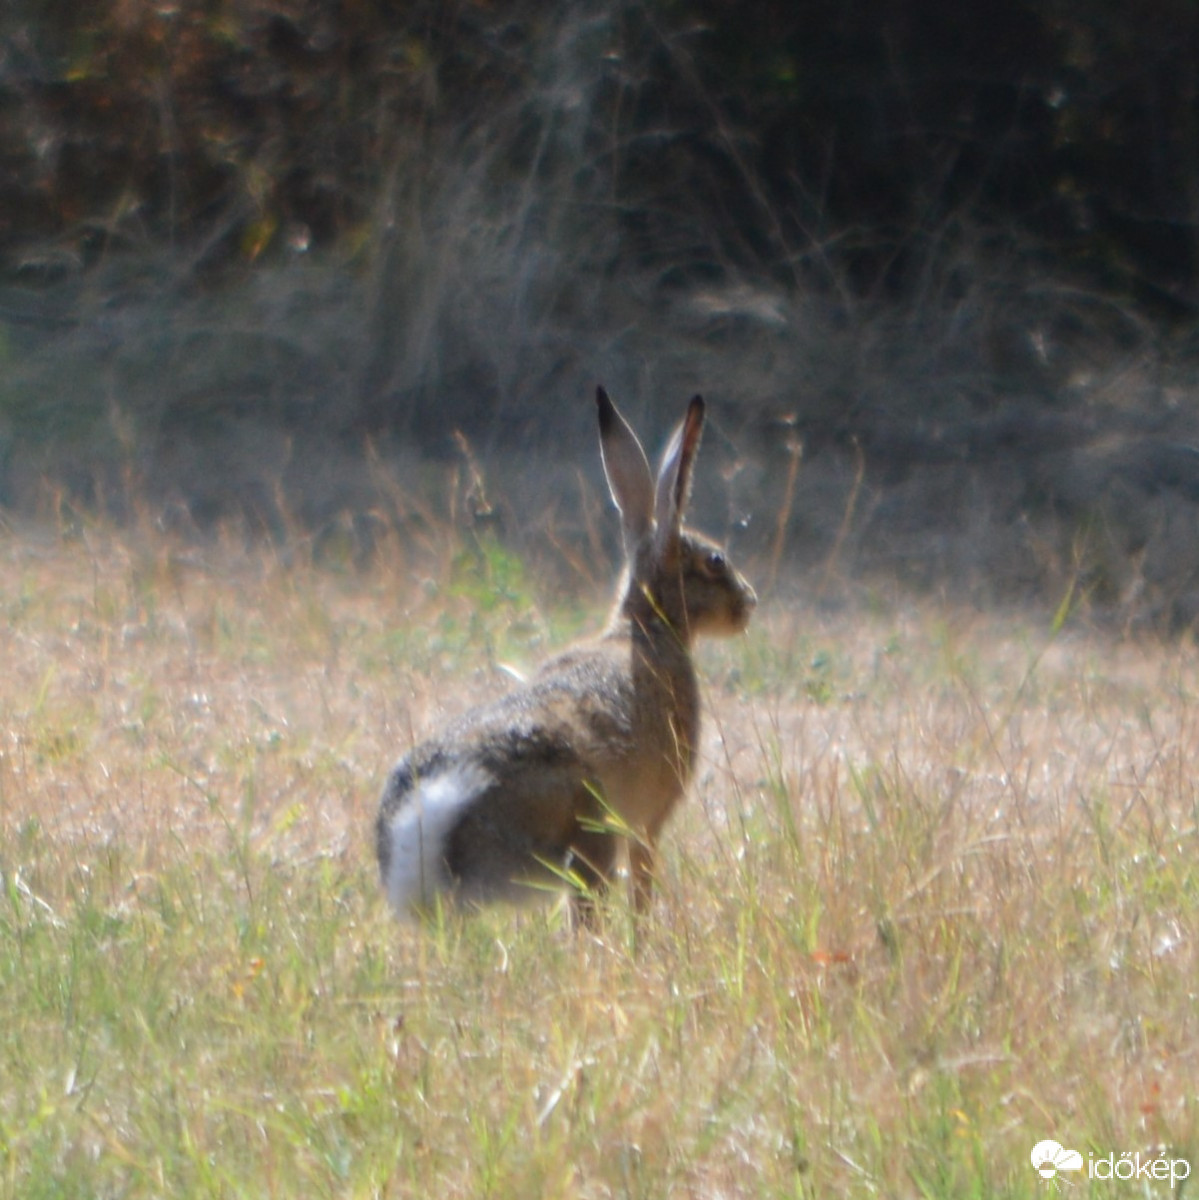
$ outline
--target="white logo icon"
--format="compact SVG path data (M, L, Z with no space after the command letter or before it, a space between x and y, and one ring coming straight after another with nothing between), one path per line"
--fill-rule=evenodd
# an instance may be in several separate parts
M1056 1141L1049 1139L1036 1143L1031 1154L1031 1162L1041 1177L1047 1180L1054 1180L1060 1171L1081 1171L1083 1167L1083 1160L1080 1152L1066 1149Z

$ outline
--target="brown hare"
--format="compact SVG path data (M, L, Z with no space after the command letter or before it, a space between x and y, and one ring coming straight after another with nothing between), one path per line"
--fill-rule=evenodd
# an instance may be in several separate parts
M576 905L586 919L592 898L613 879L622 842L627 841L634 905L642 912L651 900L655 847L662 828L689 784L698 742L701 708L691 648L696 635L730 635L745 630L756 603L756 594L715 543L681 526L705 414L703 400L696 395L666 447L655 484L642 445L602 387L597 392L601 453L608 485L621 517L625 563L611 617L603 634L548 661L531 679L507 695L469 711L409 753L392 769L382 795L376 828L378 857L384 888L399 914L427 911L440 894L466 903L531 899L577 880Z

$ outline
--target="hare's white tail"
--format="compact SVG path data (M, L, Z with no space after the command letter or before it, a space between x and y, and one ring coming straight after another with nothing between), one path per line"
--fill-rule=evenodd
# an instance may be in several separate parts
M404 763L395 769L388 786L391 801L380 820L378 830L378 847L384 886L392 906L399 915L410 915L432 905L435 896L450 885L446 867L446 838L465 809L491 782L487 772L471 762L448 764L416 779Z

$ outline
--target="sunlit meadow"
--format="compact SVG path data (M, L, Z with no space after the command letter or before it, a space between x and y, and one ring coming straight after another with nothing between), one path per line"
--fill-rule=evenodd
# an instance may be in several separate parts
M1038 1177L1028 1154L1050 1136L1091 1161L1115 1152L1199 1162L1199 654L1192 642L1139 641L1089 629L1073 616L986 615L927 602L862 598L838 610L769 596L748 636L700 649L708 716L698 784L668 831L656 907L638 928L618 897L595 932L572 931L561 906L445 915L425 928L396 923L379 892L371 838L375 803L388 766L414 738L604 618L602 593L564 605L507 555L450 548L420 564L385 543L369 567L219 539L198 549L149 532L119 536L85 526L0 539L0 1195L7 1197L1009 1197L1169 1195L1170 1182Z

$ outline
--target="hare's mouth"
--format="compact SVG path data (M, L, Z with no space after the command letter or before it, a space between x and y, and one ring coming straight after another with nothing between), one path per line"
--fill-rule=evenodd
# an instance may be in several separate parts
M734 618L737 622L739 627L737 631L742 632L747 628L758 603L758 599L755 591L749 590L740 598L735 611Z
M745 632L748 628L752 614L756 605L756 599L739 601L730 605L723 612L711 614L709 618L701 624L697 623L698 631L707 636L717 637L726 636L731 637Z

